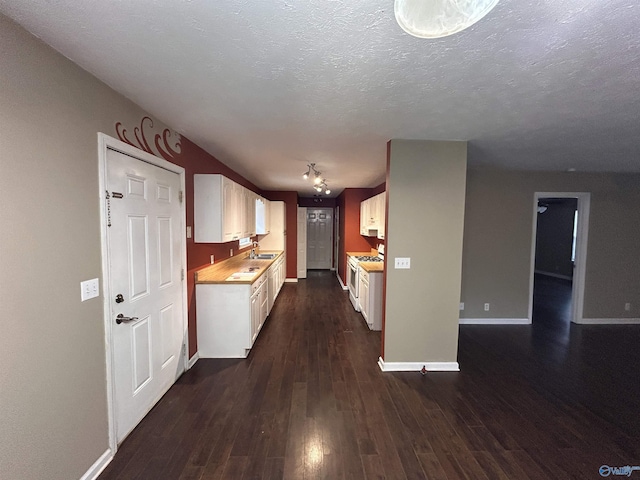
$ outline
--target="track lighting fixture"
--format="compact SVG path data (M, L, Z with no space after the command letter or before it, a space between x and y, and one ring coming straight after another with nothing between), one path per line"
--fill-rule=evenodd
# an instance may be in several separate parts
M325 195L330 195L331 191L328 186L325 179L322 177L322 173L315 168L316 163L308 163L308 169L303 175L303 177L306 181L313 173L313 188L318 192L324 191Z
M303 175L303 179L307 180L312 172L316 178L320 176L322 172L317 171L315 168L316 163L312 163L308 164L308 169Z

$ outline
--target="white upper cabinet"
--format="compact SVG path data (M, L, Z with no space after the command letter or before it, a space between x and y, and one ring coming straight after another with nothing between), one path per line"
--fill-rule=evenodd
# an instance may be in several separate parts
M360 233L364 236L372 236L384 239L385 221L386 197L385 191L382 193L361 202L360 215Z
M255 215L256 235L264 235L270 233L270 201L257 195L255 203Z
M256 194L224 176L219 174L194 174L194 241L198 243L224 243L255 235L255 202Z

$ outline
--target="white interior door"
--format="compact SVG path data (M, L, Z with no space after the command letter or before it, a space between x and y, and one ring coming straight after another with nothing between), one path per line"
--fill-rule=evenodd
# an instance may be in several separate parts
M333 220L332 209L315 209L307 208L307 269L329 269L332 267L333 225Z
M307 278L307 207L298 207L297 228L297 278Z
M111 317L111 342L114 416L117 442L121 442L169 388L184 370L183 348L184 338L184 322L182 267L182 208L180 199L181 175L109 148L106 155L107 222L107 248L109 260L109 310Z

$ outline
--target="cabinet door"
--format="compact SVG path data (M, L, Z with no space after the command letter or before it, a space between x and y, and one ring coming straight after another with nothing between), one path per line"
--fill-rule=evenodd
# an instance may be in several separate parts
M365 320L368 320L369 314L369 284L368 279L369 278L365 277L361 279L359 290L359 301L362 314Z
M377 222L376 224L378 214L377 207L378 203L376 197L372 197L367 199L369 211L369 217L368 222L369 228L374 229L376 228Z
M280 260L280 285L278 290L280 290L285 281L286 277L286 264L285 262L284 257Z
M261 329L268 315L268 308L269 310L268 301L268 285L266 281L262 285L260 289L260 320L259 329Z
M255 203L255 234L263 235L268 233L266 222L267 221L266 216L267 213L266 210L268 208L266 204L267 200L259 196L256 196Z
M237 219L237 203L238 199L237 194L237 184L225 177L222 182L223 196L223 233L225 241L230 241L239 238L238 224Z
M255 292L251 297L251 346L255 341L259 330L260 318L260 299L259 292Z
M378 235L377 235L379 239L385 239L385 232L386 210L386 192L382 192L384 193L379 194L378 207Z
M368 209L368 204L366 200L361 202L360 209L360 231L361 235L368 235L368 218L369 214Z
M276 273L276 269L275 265L272 265L267 273L268 277L267 282L267 298L268 302L267 313L269 314L272 308L275 301L275 297L277 294L276 281L275 283Z

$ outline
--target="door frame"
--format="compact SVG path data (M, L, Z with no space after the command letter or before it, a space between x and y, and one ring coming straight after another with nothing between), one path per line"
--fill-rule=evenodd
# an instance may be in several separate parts
M537 211L538 203L541 198L577 198L578 222L576 236L576 249L574 271L572 283L572 305L571 322L578 324L583 323L585 280L590 206L590 192L534 192L532 212L533 216L532 227L532 236L530 270L528 317L531 323L533 319L533 303L537 226L538 215Z
M181 192L185 192L185 168L150 154L128 144L102 133L98 133L99 189L102 274L103 318L105 338L106 373L107 406L108 416L109 446L112 456L117 452L117 442L115 412L114 377L111 339L113 325L110 299L112 299L110 269L111 260L107 236L107 225L108 215L105 194L107 183L107 150L113 150L179 175ZM184 371L188 370L188 318L186 276L183 275L182 286L183 347L182 356ZM183 237L180 255L182 267L182 271L186 274L186 239ZM182 201L181 206L180 232L184 232L186 228L186 202Z
M335 244L335 238L336 234L335 229L335 218L332 217L335 215L335 208L331 207L319 206L317 207L306 207L308 215L309 211L313 211L322 210L328 212L332 215L329 244L330 244L331 257L328 270L332 271L334 270ZM306 250L309 251L308 246L308 216L307 217L307 246ZM307 269L309 269L308 264L307 260Z

